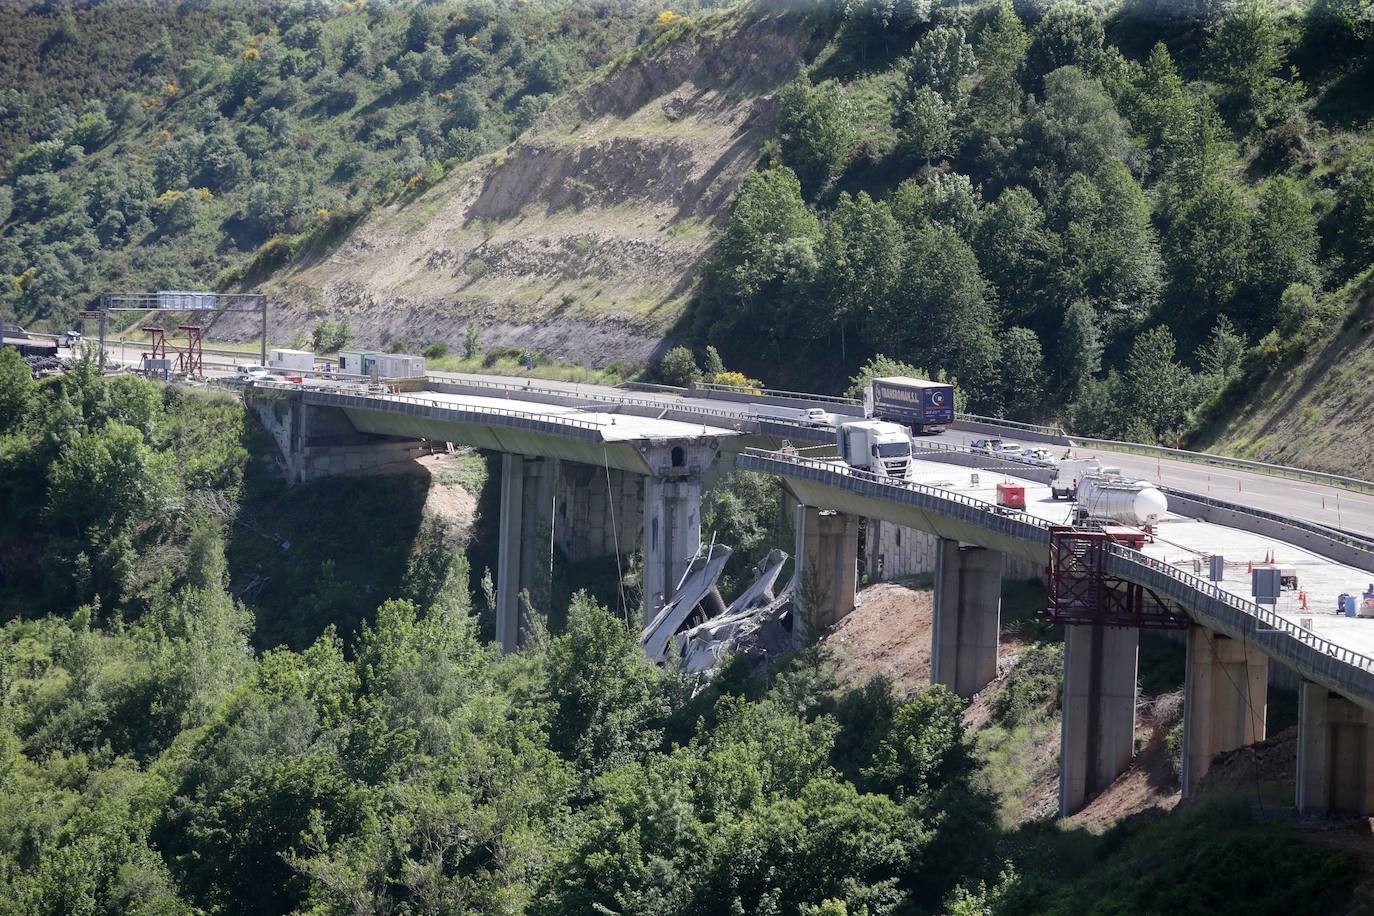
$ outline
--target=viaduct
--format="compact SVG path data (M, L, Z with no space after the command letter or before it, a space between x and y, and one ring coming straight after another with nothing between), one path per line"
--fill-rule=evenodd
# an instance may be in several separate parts
M853 404L817 396L739 391L646 391L450 376L415 394L366 394L344 388L254 383L246 402L277 441L292 482L388 463L448 441L502 454L496 638L507 652L520 648L524 606L546 607L554 545L574 559L640 550L644 560L644 619L648 622L673 595L701 545L700 503L703 486L734 467L778 476L796 501L796 600L808 603L804 619L826 626L854 609L861 517L890 545L906 530L926 539L935 576L934 680L969 698L996 677L1001 577L1010 566L1044 569L1051 555L1095 568L1095 577L1050 598L1066 622L1060 785L1060 815L1073 814L1127 768L1134 754L1138 630L1149 625L1186 628L1183 792L1192 793L1216 754L1263 739L1271 663L1296 674L1300 700L1297 806L1304 813L1339 811L1374 815L1374 664L1360 631L1319 632L1138 548L1074 541L1045 518L1000 513L994 505L945 485L872 479L836 463L802 457L791 444L828 439L830 432L760 417L748 407L760 401L854 412ZM1301 483L1181 462L1170 467L1191 489L1170 492L1171 503L1223 530L1249 530L1352 580L1374 578L1374 499L1315 481ZM924 443L918 463L950 472L988 464L953 441ZM1044 483L1044 469L1010 464L1002 469L1033 487ZM968 418L964 431L1006 430L1002 422ZM1318 514L1346 503L1340 529ZM1047 433L1023 428L1013 433L1026 441Z

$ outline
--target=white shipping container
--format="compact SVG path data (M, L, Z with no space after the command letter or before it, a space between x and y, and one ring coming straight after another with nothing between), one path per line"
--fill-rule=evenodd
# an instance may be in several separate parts
M268 367L273 368L294 371L312 371L316 362L313 352L289 349L274 349L269 352Z
M379 374L382 378L403 379L422 377L425 373L425 361L423 357L401 354L379 354L375 358Z

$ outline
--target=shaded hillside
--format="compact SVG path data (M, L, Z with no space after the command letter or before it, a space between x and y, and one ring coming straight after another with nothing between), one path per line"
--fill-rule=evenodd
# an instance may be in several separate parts
M1364 282L1354 294L1362 304L1351 311L1345 321L1315 345L1291 369L1270 374L1233 410L1222 411L1222 417L1200 437L1199 447L1250 458L1374 480L1374 366L1374 283Z
M678 317L740 180L755 167L759 148L774 130L774 108L767 94L792 76L810 54L810 29L799 15L726 15L674 27L645 52L621 63L555 105L517 143L461 168L429 189L383 208L356 228L324 259L274 277L264 288L288 304L276 311L276 337L288 337L322 318L346 318L360 338L381 344L399 336L414 344L463 342L469 322L478 325L483 345L520 345L595 366L619 359L643 363L660 349L665 330Z

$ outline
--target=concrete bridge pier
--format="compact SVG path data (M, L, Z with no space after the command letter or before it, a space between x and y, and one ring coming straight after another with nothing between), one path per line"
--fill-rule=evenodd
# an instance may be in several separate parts
M999 552L972 546L961 547L958 541L940 538L937 545L934 592L933 661L932 681L946 686L967 700L997 676L997 656L1000 627L1000 591L1005 556Z
M501 466L500 521L496 599L495 639L506 653L517 650L528 627L520 597L522 591L528 593L530 605L538 612L547 613L551 585L554 506L554 488L558 474L559 461L504 453Z
M797 645L802 645L813 629L818 631L831 626L854 611L857 582L859 520L857 516L798 505L796 512L796 555L799 565L798 589L793 601L799 612L792 631Z
M1064 818L1080 810L1087 801L1106 787L1128 767L1133 756L1137 675L1138 628L1110 628L1100 625L1066 625L1060 765L1059 815Z
M710 467L718 452L718 442L709 438L687 440L662 440L641 445L640 450L651 470L644 483L642 549L643 561L644 621L646 625L674 595L691 561L701 549L701 475Z
M1299 690L1299 737L1297 753L1296 805L1301 814L1341 814L1374 815L1374 736L1371 732L1374 715L1357 704L1316 683L1304 681Z
M1183 744L1183 793L1186 798L1192 794L1217 754L1263 740L1266 733L1267 692L1269 667L1268 659L1259 648L1200 626L1189 628L1187 639Z

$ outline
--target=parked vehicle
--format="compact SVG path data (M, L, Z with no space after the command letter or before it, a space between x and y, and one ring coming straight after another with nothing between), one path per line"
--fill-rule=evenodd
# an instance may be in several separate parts
M771 404L751 403L748 408L751 416L767 419L776 419L821 428L834 426L834 416L823 409L814 407L808 408Z
M242 368L231 380L235 382L243 383L247 383L270 380L273 374L267 368L259 366L248 366Z
M873 378L864 391L865 417L897 423L909 428L913 434L933 434L943 432L946 425L954 421L954 392L952 386L948 384L904 377Z
M1107 474L1086 474L1078 482L1076 499L1080 510L1089 518L1118 521L1130 525L1148 525L1156 522L1167 512L1167 498L1160 490L1147 481Z
M1062 459L1055 465L1055 472L1050 483L1053 499L1076 498L1079 482L1085 475L1102 473L1103 469L1101 463L1095 458L1085 458L1083 459Z
M1021 457L1027 459L1042 462L1048 462L1052 461L1052 454L1050 450L1045 448L1034 448L1028 447L1021 450Z
M974 451L992 454L998 451L1001 447L1003 443L1000 438L980 438L972 441L969 448Z
M1014 457L1019 458L1021 455L1022 447L1016 443L1003 443L993 450L993 454L1000 455L1006 457Z
M911 464L912 452L910 435L904 426L879 420L863 420L843 423L836 429L837 443L840 456L849 466L867 471L876 475L905 480L909 478L913 469Z

